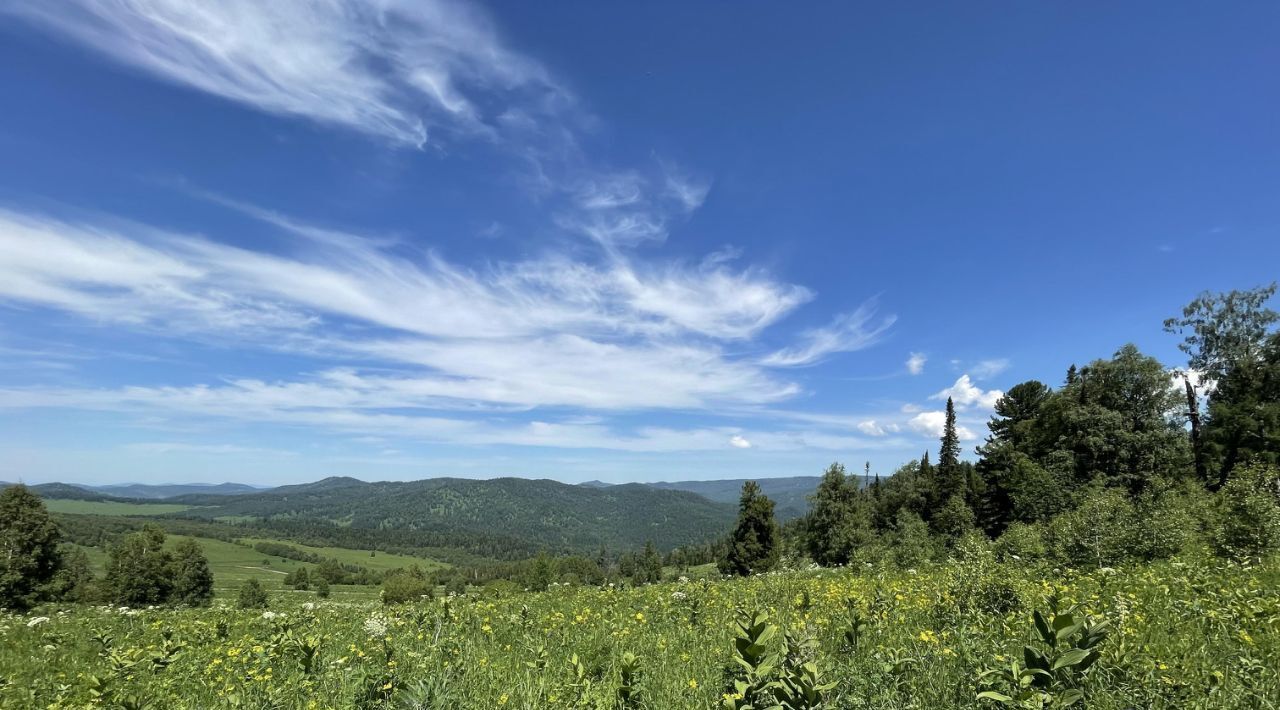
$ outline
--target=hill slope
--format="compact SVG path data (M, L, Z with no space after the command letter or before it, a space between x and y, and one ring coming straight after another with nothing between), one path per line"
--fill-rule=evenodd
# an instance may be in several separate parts
M821 480L820 476L798 476L794 477L664 482L645 484L658 489L688 491L702 496L712 501L736 505L739 500L742 486L746 480L755 480L765 495L775 501L775 516L783 522L803 516L807 513L810 505L808 498L816 489Z
M442 478L408 482L365 482L350 478L334 478L240 496L186 495L166 501L197 506L182 516L240 521L283 530L337 525L348 529L398 533L399 538L415 537L436 544L452 539L473 550L475 545L510 545L533 551L544 549L592 553L602 545L613 551L636 549L650 539L662 549L706 541L729 531L736 513L734 505L714 501L686 491L660 489L635 483L601 488L574 486L553 481L506 478L483 480Z

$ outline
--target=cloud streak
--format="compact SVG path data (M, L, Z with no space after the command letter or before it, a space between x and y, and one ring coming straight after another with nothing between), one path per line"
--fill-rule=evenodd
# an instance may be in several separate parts
M321 123L340 126L398 144L422 146L433 130L498 140L510 113L485 111L486 99L495 94L520 95L522 114L555 112L573 100L538 63L507 48L487 18L470 6L447 0L328 0L324 2L229 0L213 3L192 3L181 0L114 0L110 2L20 0L6 4L6 10L58 34L66 36L119 63L168 82L202 91L267 113L302 117Z

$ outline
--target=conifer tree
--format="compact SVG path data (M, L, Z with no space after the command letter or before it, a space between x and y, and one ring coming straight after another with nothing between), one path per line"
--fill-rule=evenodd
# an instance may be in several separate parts
M60 567L61 557L58 549L59 531L41 500L22 484L7 487L0 494L0 607L21 610L25 610L38 601L43 586L52 579Z
M959 462L960 446L957 431L955 409L952 399L948 397L946 405L944 431L942 436L936 476L937 486L933 500L935 505L945 503L954 495L963 495L967 484L962 475Z
M718 567L722 573L743 576L768 571L777 563L780 553L780 532L774 517L774 502L765 496L754 481L747 481L743 486L740 501L740 509L737 523L729 541L727 553L720 561Z

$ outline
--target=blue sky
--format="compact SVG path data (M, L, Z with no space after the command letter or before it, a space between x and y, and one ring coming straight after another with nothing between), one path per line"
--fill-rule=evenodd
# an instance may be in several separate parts
M1181 357L1159 324L1200 291L1250 287L1280 277L1279 7L1272 3L967 4L749 3L470 3L429 0L229 1L197 10L178 0L15 0L0 6L0 480L94 482L239 481L274 485L342 474L371 479L506 475L620 481L818 474L832 459L885 472L936 444L944 397L954 395L971 451L1001 390L1030 377L1058 384L1067 365L1107 355L1130 340L1173 367Z

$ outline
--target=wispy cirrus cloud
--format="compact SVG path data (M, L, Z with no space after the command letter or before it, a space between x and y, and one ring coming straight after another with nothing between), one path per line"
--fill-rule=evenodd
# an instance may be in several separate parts
M712 181L661 157L644 166L618 168L593 159L583 137L592 118L562 82L538 62L508 46L483 11L455 0L356 0L190 3L177 0L13 1L0 8L147 75L259 111L357 132L394 148L479 142L498 147L559 232L585 239L594 250L567 249L517 261L463 265L435 253L312 224L256 205L196 191L198 195L298 237L280 251L234 246L218 235L195 235L100 215L58 214L0 207L0 304L47 309L128 331L235 347L290 352L320 365L289 376L235 377L193 385L7 389L0 393L0 408L55 407L272 422L372 435L388 432L434 441L618 448L637 451L737 447L739 439L757 448L865 446L870 442L835 424L777 431L704 426L684 431L628 428L572 417L556 408L609 413L655 409L709 412L722 408L767 408L800 392L785 371L878 343L895 317L877 317L874 300L796 338L777 332L782 322L816 295L756 268L734 266L737 255L726 249L691 263L647 257L637 247L658 245L707 199ZM556 416L503 420L502 414L554 409Z
M800 344L774 352L763 359L763 364L774 367L795 367L812 365L833 354L860 350L875 344L896 321L896 315L888 315L877 319L877 299L872 299L865 302L852 312L839 315L827 326L802 332Z
M192 3L181 0L60 0L14 0L2 9L70 38L118 62L157 78L204 92L269 113L303 117L321 123L340 126L400 144L422 146L435 131L500 140L513 119L507 108L486 109L490 96L519 94L522 115L556 113L574 101L539 63L508 48L485 15L472 6L450 0L327 0L323 2L228 0L212 3Z

